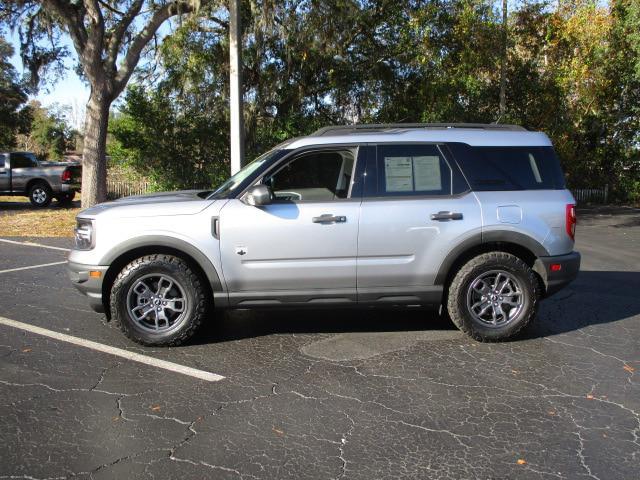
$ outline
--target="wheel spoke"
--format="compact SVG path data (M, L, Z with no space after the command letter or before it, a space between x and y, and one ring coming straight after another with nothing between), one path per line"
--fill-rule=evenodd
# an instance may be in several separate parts
M523 291L517 278L509 272L501 270L491 270L477 276L469 285L467 295L467 309L476 322L493 327L500 327L517 317L524 304L524 296Z
M151 305L139 305L130 310L134 315L138 321L144 320L149 314L150 313L154 311L154 307ZM136 316L136 312L141 312L141 314Z
M178 298L176 299L167 300L165 305L164 303L163 305L164 307L171 310L175 312L183 312L184 310L185 304L185 300L182 298Z
M157 332L173 328L185 318L187 307L188 299L182 286L177 280L166 274L148 274L138 279L128 291L127 302L130 318L142 329Z

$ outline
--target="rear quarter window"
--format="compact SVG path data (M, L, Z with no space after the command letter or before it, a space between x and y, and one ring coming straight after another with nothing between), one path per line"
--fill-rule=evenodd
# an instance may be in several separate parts
M565 184L563 174L557 157L552 147L530 147L526 146L510 147L473 147L457 145L451 145L452 150L473 190L480 191L565 189Z

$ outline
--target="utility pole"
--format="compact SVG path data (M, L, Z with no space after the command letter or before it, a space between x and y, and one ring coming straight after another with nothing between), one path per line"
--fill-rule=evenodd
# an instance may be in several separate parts
M241 169L244 161L244 136L241 61L242 42L240 14L240 0L229 0L229 35L230 85L230 136L231 158L231 174L233 175Z
M502 0L502 50L500 72L500 85L499 108L500 121L504 121L503 118L506 112L506 75L507 53L508 30L507 7L507 0Z

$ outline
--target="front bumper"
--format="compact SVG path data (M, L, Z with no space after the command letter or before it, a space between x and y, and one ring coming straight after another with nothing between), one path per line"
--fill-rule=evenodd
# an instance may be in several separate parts
M539 257L534 264L534 271L540 275L545 284L546 289L545 296L550 296L563 288L575 279L579 273L581 257L579 252L573 252L569 254L557 256Z
M100 313L104 313L104 307L102 299L102 285L108 266L98 266L81 264L73 262L68 262L67 267L67 272L70 279L74 286L82 293L88 297L91 308L95 311ZM100 276L92 276L89 272L99 272Z

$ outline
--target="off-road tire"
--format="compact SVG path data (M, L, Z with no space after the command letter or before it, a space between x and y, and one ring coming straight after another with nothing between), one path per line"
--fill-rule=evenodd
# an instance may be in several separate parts
M51 203L52 199L52 191L50 187L47 183L43 182L38 182L30 186L28 193L29 200L33 206L40 208L47 207Z
M174 256L163 254L152 254L135 259L123 268L114 281L111 289L110 302L110 311L115 324L130 339L143 345L152 346L177 346L189 340L197 331L206 319L209 308L209 300L203 279L182 259ZM132 285L139 279L149 274L168 274L179 282L186 296L185 316L178 329L166 332L152 333L139 327L129 314L127 296Z
M496 341L505 340L514 336L529 324L536 315L540 296L540 283L534 272L523 260L509 253L497 251L482 254L470 260L460 268L448 288L447 308L450 318L459 329L477 341ZM485 272L489 272L495 270L501 270L511 274L516 278L523 290L523 300L522 309L510 322L503 326L491 327L482 324L471 315L467 306L467 293L473 280Z

